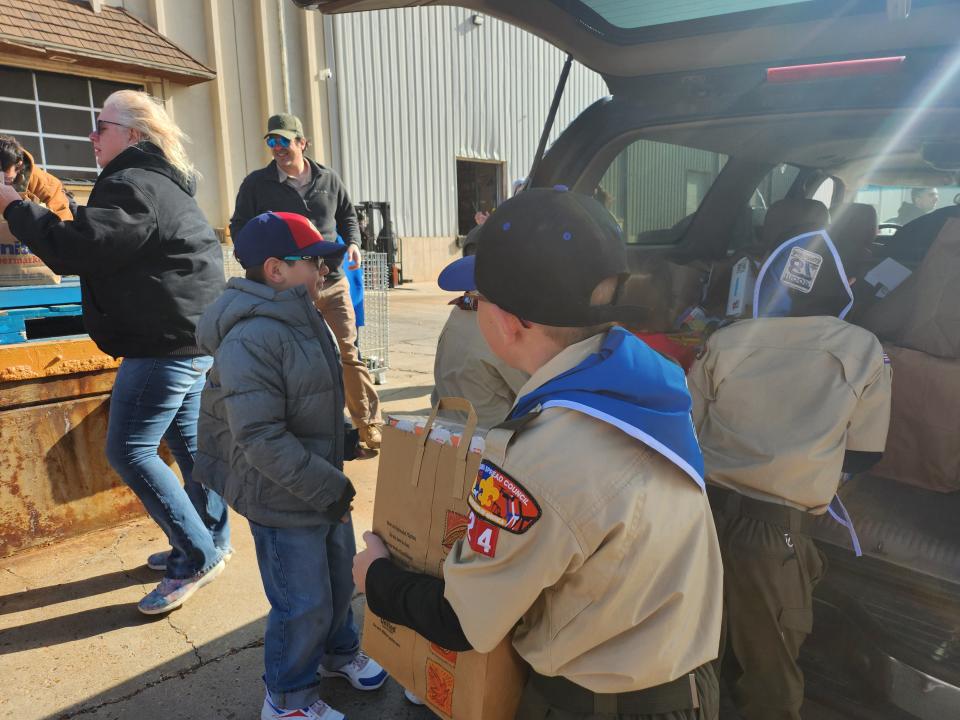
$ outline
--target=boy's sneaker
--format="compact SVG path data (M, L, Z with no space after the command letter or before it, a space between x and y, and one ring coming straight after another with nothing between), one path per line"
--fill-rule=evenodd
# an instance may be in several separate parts
M156 588L143 598L138 605L138 609L142 614L152 615L165 613L179 607L200 588L211 582L222 573L226 562L222 559L219 563L202 575L183 579L163 578Z
M404 688L404 696L406 700L412 704L418 706L422 706L426 703L416 695L410 691Z
M320 699L308 707L291 710L282 709L275 706L268 695L265 699L261 713L261 720L283 720L287 719L314 720L345 720L345 716L329 706Z
M147 568L158 571L165 571L167 566L167 561L171 551L167 550L148 555L147 564ZM222 558L229 563L233 555L234 551L232 547L222 552Z
M385 683L389 674L375 661L362 652L359 652L353 660L337 670L328 670L321 665L318 671L319 675L324 678L335 677L346 679L355 689L369 691L378 689Z

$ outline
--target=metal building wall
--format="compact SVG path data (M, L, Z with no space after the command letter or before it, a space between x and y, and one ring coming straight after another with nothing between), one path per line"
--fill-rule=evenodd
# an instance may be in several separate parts
M600 185L612 198L612 212L622 220L628 242L633 242L638 234L648 231L669 228L695 210L702 198L688 198L688 172L701 173L709 178L709 184L715 179L725 161L724 157L713 152L641 139L627 146L612 163L601 180Z
M499 20L484 16L481 25L474 25L471 10L442 7L383 11L334 16L327 21L334 47L338 139L340 172L354 200L391 200L395 213L396 230L401 237L453 237L457 229L456 158L505 161L505 184L527 174L565 56L550 44ZM608 92L600 76L575 63L551 140L581 111Z

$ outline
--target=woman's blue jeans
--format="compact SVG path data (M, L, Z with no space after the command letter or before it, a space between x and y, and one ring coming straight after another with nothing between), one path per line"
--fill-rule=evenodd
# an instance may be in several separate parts
M176 579L188 578L205 572L217 564L229 544L228 510L218 494L193 481L192 473L197 445L197 427L201 392L213 360L208 356L189 357L127 358L121 362L112 392L106 451L110 464L137 496L168 538L171 548L165 576ZM161 439L165 439L179 467L184 481L182 486L175 474L157 454Z

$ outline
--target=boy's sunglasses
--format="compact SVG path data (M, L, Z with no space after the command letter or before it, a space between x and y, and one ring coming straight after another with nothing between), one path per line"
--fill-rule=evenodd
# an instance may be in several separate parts
M266 143L271 150L278 147L289 148L291 144L291 140L287 137L271 135L266 138Z
M318 270L325 266L325 261L323 258L315 256L285 256L280 259L292 262L299 260L307 261L315 265Z

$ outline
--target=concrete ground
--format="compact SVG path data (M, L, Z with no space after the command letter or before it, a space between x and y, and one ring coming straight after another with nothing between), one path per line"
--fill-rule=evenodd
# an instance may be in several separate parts
M258 718L263 698L262 640L267 603L260 582L251 536L243 518L231 517L236 554L223 575L178 610L157 619L139 614L135 605L159 580L162 574L145 568L146 555L167 547L158 527L147 519L0 560L0 718L23 720L86 718L101 720L242 720ZM406 285L390 292L390 370L379 389L385 412L411 412L428 408L436 340L448 313L445 302L450 296L429 283ZM430 711L409 705L394 681L374 693L360 693L339 680L328 680L323 697L352 720L381 719L412 720L435 717ZM347 472L358 490L353 520L358 538L371 524L378 458L348 462ZM355 611L362 624L363 597L356 598Z
M180 609L160 618L149 618L136 611L136 603L159 581L161 574L145 568L146 555L166 547L162 534L149 518L0 560L0 719L25 720L83 718L93 720L249 720L258 718L264 695L261 680L264 619L269 606L262 592L251 536L243 518L232 517L235 554L225 573ZM432 383L432 367L437 338L447 315L447 294L424 282L390 291L390 371L379 389L385 412L427 411ZM360 693L337 679L324 685L323 697L352 720L426 720L435 716L428 710L410 705L392 680L376 693ZM371 524L378 458L348 462L347 472L358 490L353 521L358 538ZM840 716L808 703L803 712L806 720L840 720ZM358 623L362 625L363 597L354 600Z

